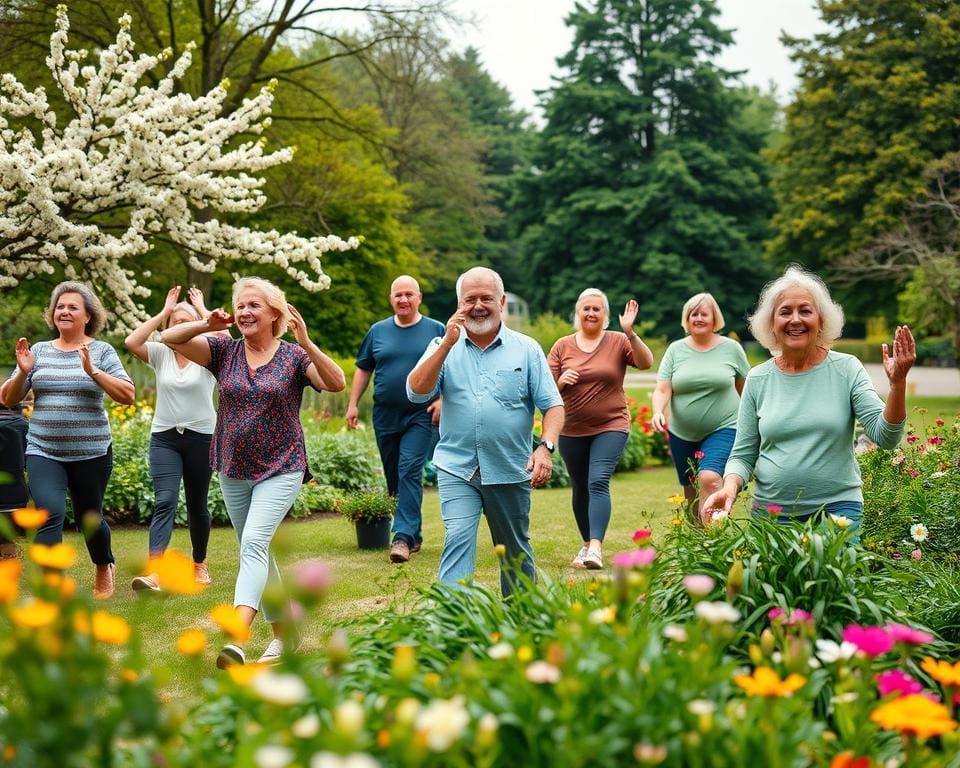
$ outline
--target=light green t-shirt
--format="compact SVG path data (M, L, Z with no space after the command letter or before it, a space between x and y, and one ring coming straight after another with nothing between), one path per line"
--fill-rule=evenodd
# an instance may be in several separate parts
M735 443L725 468L725 475L736 475L746 481L755 476L754 502L761 505L773 504L782 507L784 514L796 515L813 513L828 503L842 501L863 501L861 476L854 452L854 423L859 421L868 437L882 448L894 448L902 437L905 421L892 425L883 418L884 406L862 364L851 355L830 351L824 361L811 370L790 375L779 370L772 359L752 369L748 375L742 395Z
M736 426L739 398L734 385L735 380L745 378L750 366L740 344L730 338L722 338L718 345L707 351L697 351L688 344L686 339L681 339L669 345L659 366L657 379L670 382L672 389L670 409L669 431L681 439L694 442L699 441L721 428Z

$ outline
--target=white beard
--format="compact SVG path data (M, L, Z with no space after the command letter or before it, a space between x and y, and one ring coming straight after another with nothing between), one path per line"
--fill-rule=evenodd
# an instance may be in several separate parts
M473 334L483 336L496 330L500 322L500 318L491 314L482 319L476 319L468 316L464 321L464 327Z

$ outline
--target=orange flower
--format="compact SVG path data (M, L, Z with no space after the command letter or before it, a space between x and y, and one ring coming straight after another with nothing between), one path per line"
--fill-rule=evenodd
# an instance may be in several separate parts
M34 599L23 605L10 608L9 613L12 622L20 626L34 629L43 627L52 623L59 614L59 608L57 604L37 599Z
M77 556L76 548L66 542L49 546L40 544L35 544L30 547L29 554L34 563L42 567L63 570L69 568L76 562Z
M116 645L126 644L129 640L131 632L130 625L121 617L114 615L102 610L98 610L92 614L92 635L99 642Z
M194 566L192 559L181 553L174 550L167 550L160 557L152 558L148 563L146 573L154 573L158 576L161 590L175 594L195 594L204 590L206 586L195 581Z
M777 697L788 697L801 688L806 683L806 678L797 674L791 674L785 680L781 679L775 670L767 667L757 667L752 675L738 675L734 677L734 683L744 689L748 696Z
M960 661L952 664L948 661L936 660L927 656L922 662L920 666L926 672L935 680L945 686L960 686Z
M90 616L87 612L82 610L77 612L74 614L73 621L74 629L78 634L89 635L91 632Z
M12 559L8 560L0 560L0 602L12 602L16 597L18 593L19 578L22 571L22 562L18 559Z
M136 683L138 681L139 677L138 673L133 669L125 668L120 671L118 677L123 681L132 684Z
M184 631L179 637L176 644L177 651L182 655L187 656L194 656L203 652L206 647L207 641L206 635L202 630L196 629Z
M835 756L830 764L830 768L873 768L873 763L870 757L867 756L855 757L853 752L849 751L845 751Z
M247 686L257 676L265 671L268 665L257 663L251 663L249 664L233 664L227 667L226 671L234 682L240 685Z
M57 573L48 573L44 575L43 582L45 586L58 590L62 598L68 599L74 595L77 587L76 582L73 578Z
M958 725L950 716L950 712L943 704L932 701L920 693L900 697L875 709L870 715L870 719L882 728L915 735L921 739L944 734L957 729Z
M36 529L43 525L49 517L49 513L45 510L31 507L26 507L13 510L12 515L13 519L17 526L24 529Z
M222 604L215 607L212 611L210 615L213 621L227 634L240 642L246 642L249 638L251 631L249 626L244 622L235 608L228 604Z

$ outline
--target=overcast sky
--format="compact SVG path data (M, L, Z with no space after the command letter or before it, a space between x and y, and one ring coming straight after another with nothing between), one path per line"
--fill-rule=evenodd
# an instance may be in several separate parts
M568 50L572 35L562 21L574 7L574 0L456 0L456 6L461 12L475 16L478 22L476 29L466 29L454 44L461 50L469 45L479 49L486 68L492 77L510 90L517 106L533 113L536 105L535 90L550 87L552 74L556 74L555 59ZM793 36L807 37L823 29L812 0L719 0L721 25L734 30L735 43L719 60L719 65L732 70L746 70L743 77L746 82L764 87L772 80L777 84L779 100L785 102L796 85L795 69L779 39L782 30Z

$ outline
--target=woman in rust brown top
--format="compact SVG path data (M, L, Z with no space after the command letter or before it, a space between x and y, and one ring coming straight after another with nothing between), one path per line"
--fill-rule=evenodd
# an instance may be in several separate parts
M624 377L628 364L644 370L653 364L652 352L633 330L639 307L635 300L628 301L619 320L623 333L605 330L610 314L607 296L599 289L587 288L577 300L574 324L578 332L557 340L547 358L564 401L566 418L559 442L560 451L571 477L573 510L583 544L571 565L577 568L602 569L602 543L611 515L610 479L621 457L630 428L630 418L623 387Z

